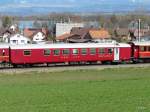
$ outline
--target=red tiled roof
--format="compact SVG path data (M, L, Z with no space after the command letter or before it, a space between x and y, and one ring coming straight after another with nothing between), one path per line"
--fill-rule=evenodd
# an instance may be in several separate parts
M103 29L99 29L101 30L90 30L89 33L93 40L94 39L103 39L110 38L110 35L108 31Z
M73 35L69 33L66 33L60 36L56 37L56 40L63 40L68 38Z
M47 38L48 34L48 30L44 28L38 29L25 28L24 31L24 36L31 38L30 39L34 38L32 37L39 32L41 32L46 35Z

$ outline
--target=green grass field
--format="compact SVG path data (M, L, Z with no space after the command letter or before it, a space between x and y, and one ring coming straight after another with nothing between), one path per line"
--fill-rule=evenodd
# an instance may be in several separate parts
M48 73L38 73L34 72L30 73L18 74L9 75L5 74L0 74L0 112L150 112L150 68L123 68L119 69L115 69L95 70L88 70L68 71L53 73L54 72Z

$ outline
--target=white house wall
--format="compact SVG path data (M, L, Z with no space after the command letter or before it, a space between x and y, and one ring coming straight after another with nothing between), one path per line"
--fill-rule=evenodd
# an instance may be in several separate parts
M44 41L45 37L45 34L44 36L42 32L38 32L37 34L33 36L33 41L38 42Z
M19 34L17 34L11 37L10 38L10 44L28 44L30 41L30 39Z

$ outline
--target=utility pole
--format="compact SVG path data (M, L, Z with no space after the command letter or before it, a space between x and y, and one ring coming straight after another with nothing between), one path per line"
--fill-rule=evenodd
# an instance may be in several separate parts
M141 37L141 19L139 19L138 22L138 40L140 43Z

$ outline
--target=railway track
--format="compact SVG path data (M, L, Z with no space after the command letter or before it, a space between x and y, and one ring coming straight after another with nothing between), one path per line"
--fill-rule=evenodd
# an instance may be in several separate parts
M142 64L127 64L111 65L71 65L73 66L65 65L60 65L47 67L43 66L34 67L30 68L19 68L5 67L7 68L0 67L0 74L4 73L7 74L18 74L22 73L37 72L58 72L70 70L95 70L93 69L102 70L108 68L124 68L139 67L150 67L150 63L144 64L140 63Z

